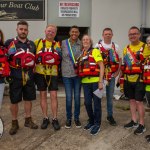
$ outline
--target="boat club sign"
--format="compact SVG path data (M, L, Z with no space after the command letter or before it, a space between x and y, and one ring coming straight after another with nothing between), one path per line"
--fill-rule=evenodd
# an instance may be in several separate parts
M0 21L19 20L23 20L21 19L28 20L45 20L45 0L0 0Z

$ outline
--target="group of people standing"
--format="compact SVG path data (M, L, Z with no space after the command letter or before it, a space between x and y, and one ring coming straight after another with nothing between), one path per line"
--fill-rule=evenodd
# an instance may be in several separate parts
M105 28L102 33L102 39L94 47L91 37L88 35L84 35L80 41L79 37L80 33L78 26L71 26L69 33L69 38L64 40L60 43L54 40L57 33L57 27L54 25L47 25L45 32L45 38L35 40L34 42L28 39L28 23L25 21L20 21L17 25L17 37L10 39L3 43L3 35L0 31L1 50L3 46L7 49L6 53L10 68L10 98L11 104L10 108L12 116L12 125L9 133L12 135L16 134L19 128L19 125L17 117L19 109L18 103L24 100L25 118L24 126L33 129L37 129L38 125L33 122L31 113L32 105L32 100L36 100L36 90L35 85L37 86L37 90L40 91L40 101L43 117L41 129L46 129L51 122L53 126L55 130L59 130L60 126L57 115L58 109L57 91L58 89L58 68L61 62L61 67L62 79L64 84L66 97L66 121L65 128L71 128L73 119L77 128L81 128L80 115L80 101L81 85L83 86L85 107L88 117L88 121L83 130L89 130L91 135L96 135L100 131L102 114L101 102L101 98L92 93L98 89L101 90L105 88L104 81L105 79L106 83L107 115L107 120L112 126L116 126L117 124L114 118L113 111L113 97L115 86L115 80L118 75L120 77L124 75L124 93L130 99L131 121L123 127L128 128L126 129L137 127L134 133L139 135L146 131L144 120L144 108L143 101L145 94L145 84L140 70L133 72L142 64L146 58L150 57L150 52L147 45L140 41L140 30L134 26L129 29L128 36L131 43L123 49L123 60L124 64L122 68L122 60L119 54L120 47L112 41L113 33L112 28ZM4 89L4 77L1 73L0 82L0 101L1 103ZM51 106L52 114L51 121L48 114L47 92L50 93ZM73 96L74 98L74 113L72 113L72 106ZM139 123L137 119L137 111L139 115ZM147 138L150 142L150 138L148 135Z

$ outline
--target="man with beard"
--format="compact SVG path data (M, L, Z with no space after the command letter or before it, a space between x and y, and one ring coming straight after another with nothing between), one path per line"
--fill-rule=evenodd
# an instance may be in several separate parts
M24 102L25 116L25 121L24 126L33 129L37 129L38 127L32 120L31 113L32 105L31 101L36 99L36 93L35 86L33 78L34 57L35 51L35 46L33 41L31 41L27 38L28 32L28 23L25 21L21 21L17 23L17 27L16 31L17 33L17 37L12 39L6 40L5 45L8 49L9 62L11 71L10 75L12 80L10 84L10 98L11 104L10 109L12 117L12 126L9 132L10 136L16 134L19 128L18 120L17 119L19 107L18 108L18 103L22 101L23 98ZM30 58L33 58L31 62L27 63L31 65L23 64L22 61L23 63L22 59L23 57L25 62L26 60L25 56L27 52ZM25 52L20 58L19 59L19 54L23 53L21 52Z

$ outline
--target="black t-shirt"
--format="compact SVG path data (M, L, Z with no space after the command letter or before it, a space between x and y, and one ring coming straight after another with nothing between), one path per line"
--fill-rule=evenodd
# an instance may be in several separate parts
M9 39L5 42L4 46L5 44L6 48L8 48L12 41L16 40L15 43L16 50L17 49L21 48L25 50L30 49L28 50L34 54L36 54L36 48L34 42L27 39L26 42L22 43L22 42L18 40L20 39ZM10 68L11 70L11 76L15 78L20 78L21 80L22 76L22 69L18 69L10 67L12 68ZM28 71L28 76L29 74L30 79L33 79L33 69L29 69L25 71ZM13 60L13 57L12 58Z

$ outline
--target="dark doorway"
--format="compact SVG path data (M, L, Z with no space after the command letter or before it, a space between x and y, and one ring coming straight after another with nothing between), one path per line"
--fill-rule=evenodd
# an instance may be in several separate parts
M65 39L69 38L69 33L70 27L64 27L60 26L62 27L58 27L57 35L55 40L57 41L61 41L60 42ZM81 39L84 34L88 34L88 29L90 28L86 27L79 27L80 34L79 38Z

